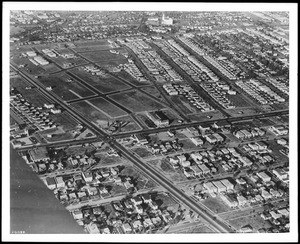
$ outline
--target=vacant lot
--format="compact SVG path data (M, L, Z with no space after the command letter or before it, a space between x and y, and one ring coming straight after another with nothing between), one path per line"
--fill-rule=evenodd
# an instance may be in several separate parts
M103 98L99 97L100 98L95 98L88 101L97 107L105 113L112 117L118 117L126 115L126 112L121 109Z
M81 54L89 60L96 62L106 61L110 60L127 59L122 55L109 52L111 51L105 50L101 51L92 49L94 50L88 52L82 53Z
M203 204L211 210L216 213L220 213L229 211L230 209L230 207L226 205L222 199L218 196L214 198L210 197L206 199L201 202Z
M130 110L134 112L151 111L158 110L164 108L164 106L138 91L129 91L131 92L126 92L117 94L110 96L112 99L126 107Z
M93 75L85 71L81 68L74 68L76 69L72 69L72 73L73 73L85 81L93 86L100 92L104 94L109 92L118 91L130 88L129 86L128 86L124 83L112 77L110 77L106 78L95 75Z
M271 224L267 221L263 220L260 216L255 216L251 215L253 216L247 216L231 220L228 221L230 225L231 225L237 229L239 230L240 228L244 226L249 225L252 227L254 232L256 232L258 229L263 228L267 229L271 227Z
M72 106L86 118L94 123L95 123L101 126L107 126L107 124L110 119L103 113L102 113L91 105L89 104L85 101L81 101L79 102L73 103Z
M80 65L87 64L88 62L83 59L79 57L66 59L62 57L57 56L57 57L51 59L60 66L64 68L67 68Z
M63 130L66 131L73 130L79 123L72 118L68 113L64 111L60 114L50 114L49 117L59 125L62 126Z
M143 147L138 147L131 150L140 156L140 157L144 158L148 157L152 155L152 153L145 148Z
M27 57L22 57L14 56L14 58L12 59L14 63L18 65L18 66L21 65L23 66L22 69L32 75L39 75L45 73L45 70L41 67L43 66L37 66L32 63Z
M74 99L81 97L84 97L89 96L95 94L87 88L83 86L77 81L73 79L72 78L72 82L69 82L66 80L71 78L66 74L62 73L63 74L58 74L39 78L40 82L44 84L46 86L51 86L53 92L66 101Z
M15 78L11 78L10 80L10 84L13 88L14 87L23 95L24 99L25 99L36 106L42 106L46 103L50 103L49 102L37 89L23 79L19 77ZM32 87L34 88L28 89L26 89L26 87Z

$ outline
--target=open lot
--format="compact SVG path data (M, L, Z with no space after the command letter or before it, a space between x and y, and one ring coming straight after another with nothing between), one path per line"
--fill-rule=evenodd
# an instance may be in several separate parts
M93 75L85 71L81 68L74 68L76 69L72 69L72 73L73 73L88 83L93 86L100 92L104 94L109 92L118 91L119 91L130 88L129 86L122 82L112 77L108 77L106 78L95 75Z
M203 204L211 210L216 213L220 213L229 211L230 209L230 207L225 204L219 196L215 197L214 198L210 197L200 202Z
M66 101L82 97L93 95L94 93L87 88L83 86L77 81L72 78L72 81L73 82L68 82L68 79L71 79L68 75L64 73L53 75L40 77L39 80L42 83L46 86L51 86L53 92Z
M88 101L97 107L101 110L108 115L113 118L123 116L125 116L127 113L121 109L103 98L99 97L100 98L95 98Z
M81 102L73 103L72 106L86 118L88 119L95 124L106 130L110 129L111 124L116 121L115 119L110 118L105 114L99 110L93 105L86 101L79 101ZM115 132L120 132L135 131L141 129L132 119L130 116L121 116L123 117L118 117L117 120L125 123L127 124L120 128L119 127L119 131L112 131Z
M64 68L67 68L75 66L87 64L88 62L81 58L80 57L72 58L65 59L65 58L58 56L54 58L51 59L60 66Z
M249 225L253 228L254 232L261 228L263 228L267 229L271 227L271 224L267 221L263 220L260 216L246 216L244 217L243 217L231 220L228 221L230 225L231 225L237 229L239 230L240 228L244 226Z
M12 60L16 65L21 66L21 65L24 66L20 69L22 69L28 73L32 75L40 75L45 73L45 70L41 67L43 66L37 66L32 63L27 57L24 57L14 56Z
M46 103L49 103L49 101L34 87L30 89L26 89L26 87L31 87L33 86L20 77L15 77L17 78L11 78L10 80L10 84L11 86L16 88L22 95L24 99L25 99L36 106L42 106Z
M97 50L94 50L94 47L91 51L82 53L81 54L89 60L96 62L106 61L110 60L127 59L122 55L109 52L111 51L105 50L101 51Z
M111 97L111 98L120 104L124 106L130 110L134 112L151 111L158 110L164 108L164 106L138 91L128 91L130 92L125 92L109 96Z
M148 162L150 165L155 167L157 171L163 173L164 176L175 183L178 182L187 180L186 176L178 169L174 169L168 161L167 159L162 159L164 160L153 160Z

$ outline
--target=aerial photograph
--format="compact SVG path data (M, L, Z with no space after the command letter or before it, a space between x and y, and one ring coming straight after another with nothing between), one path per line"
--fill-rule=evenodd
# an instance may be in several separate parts
M9 123L9 141L8 166L10 170L10 193L9 226L11 234L145 234L284 233L290 233L290 163L289 158L290 18L289 11L192 11L146 11L46 10L10 10L9 15Z

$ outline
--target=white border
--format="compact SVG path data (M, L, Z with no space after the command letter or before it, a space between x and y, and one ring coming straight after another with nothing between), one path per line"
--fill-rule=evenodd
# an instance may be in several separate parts
M298 61L298 43L297 22L298 18L297 3L187 3L177 3L166 2L162 3L152 2L64 2L3 2L3 44L2 48L3 52L2 61L3 65L2 116L3 119L2 136L2 179L2 241L44 241L42 240L57 242L69 241L78 242L94 241L99 242L144 242L148 241L155 242L242 242L298 242L298 207L297 203L298 197L298 177L297 173L298 165L298 156L297 149L298 138L297 117L298 105L297 101L298 95L297 73ZM290 220L291 224L290 233L270 234L176 234L144 235L72 235L68 234L62 235L37 234L15 235L9 234L10 229L9 202L10 197L9 180L9 156L7 156L10 149L9 144L9 106L9 10L96 10L127 11L234 11L289 11L290 15L290 125L290 193L290 209L291 213Z

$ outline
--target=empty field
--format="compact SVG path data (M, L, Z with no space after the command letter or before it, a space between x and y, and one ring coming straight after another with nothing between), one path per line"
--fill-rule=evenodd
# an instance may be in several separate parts
M103 113L102 113L91 105L85 101L82 101L74 103L71 106L73 107L79 112L87 119L101 126L107 126L108 121L110 121L109 117L108 117Z
M165 107L159 103L153 100L149 97L145 95L138 91L129 91L131 92L126 92L113 95L109 96L111 98L120 104L124 106L130 110L134 112L151 111L162 109Z
M132 119L130 116L127 116L119 117L115 119L110 118L95 107L91 104L85 101L79 101L81 102L74 103L73 102L72 107L76 109L77 111L81 113L81 115L95 124L106 130L108 130L113 133L120 132L135 131L141 129ZM123 126L119 126L119 128L112 128L115 126L111 126L115 123L113 122L124 122Z
M107 114L112 117L118 117L126 115L127 113L113 104L103 98L99 97L100 98L97 98L89 100L90 104L91 103Z
M12 60L13 62L19 66L23 66L20 68L32 75L37 75L44 74L45 72L45 71L41 66L37 66L32 63L27 57L14 57Z
M81 53L81 55L82 55L88 59L95 62L98 62L111 60L122 59L127 59L122 55L109 52L111 51L105 50L101 51L97 50L93 50L89 52Z
M49 102L42 94L38 92L37 88L34 87L23 79L19 77L15 78L11 78L10 80L10 84L11 86L16 88L22 95L24 98L25 99L36 106L42 106L46 103L50 103ZM26 87L33 87L30 89L26 89Z
M60 66L64 68L67 68L75 66L87 64L88 62L83 59L79 57L71 58L66 59L62 57L56 57L51 59Z
M88 83L93 86L100 92L104 94L110 92L122 90L130 88L129 86L128 86L124 83L112 77L108 77L106 78L95 75L88 73L81 68L74 68L76 69L72 69L72 73L73 73Z
M89 96L95 94L87 88L81 85L79 82L72 79L72 82L68 82L67 79L71 78L67 75L63 73L64 74L58 74L39 78L40 82L44 84L43 85L52 87L52 91L60 97L64 99L66 101L74 99L81 97L84 97Z

